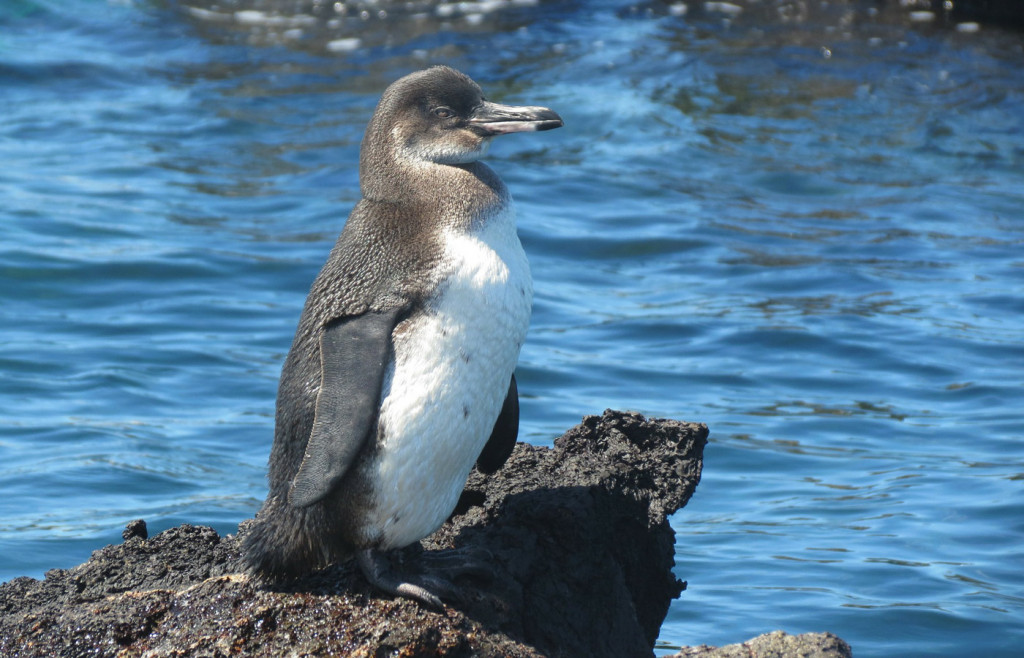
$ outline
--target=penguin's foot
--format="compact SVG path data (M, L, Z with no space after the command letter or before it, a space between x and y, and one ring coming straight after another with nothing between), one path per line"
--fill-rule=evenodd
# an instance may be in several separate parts
M458 549L425 552L420 555L419 560L429 572L403 576L394 574L385 556L374 549L362 549L356 555L356 560L361 572L371 585L390 594L415 600L429 607L439 610L443 608L442 599L457 602L463 600L463 591L446 577L467 576L485 578L493 576L493 569L487 559L491 555L484 550ZM444 576L430 572L444 572Z
M494 578L494 556L485 549L473 547L463 547L443 550L426 551L419 555L419 560L427 570L435 572L439 571L448 574L452 577L468 577L489 580Z
M450 583L429 577L419 576L414 578L404 579L393 575L385 557L373 549L362 549L356 555L356 560L361 572L371 585L390 594L416 600L431 608L442 609L443 605L440 597L431 590L445 590L451 587ZM451 594L447 590L443 594Z

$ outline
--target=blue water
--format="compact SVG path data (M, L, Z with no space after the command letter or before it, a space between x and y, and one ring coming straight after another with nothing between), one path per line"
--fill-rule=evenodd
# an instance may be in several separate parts
M489 159L515 195L537 291L531 332L519 365L523 439L543 445L585 416L610 407L708 423L712 432L701 485L691 503L675 516L677 575L690 584L663 624L658 653L686 644L737 642L769 630L836 632L861 656L1019 655L1024 627L1024 39L993 26L962 32L940 20L911 24L905 10L868 3L753 3L736 15L693 3L544 2L481 12L370 2L338 15L328 3L281 2L289 11L265 13L271 2L191 3L90 0L4 0L0 16L0 581L78 564L141 516L154 532L188 521L230 532L262 502L277 376L307 290L358 195L356 164L361 133L382 89L393 79L430 63L447 63L472 74L494 100L551 106L567 121L562 131L500 138Z

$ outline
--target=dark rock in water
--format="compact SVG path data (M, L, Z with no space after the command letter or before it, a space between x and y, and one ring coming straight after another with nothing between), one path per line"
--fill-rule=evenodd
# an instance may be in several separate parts
M796 635L789 635L781 631L770 632L743 643L718 647L702 646L685 648L670 658L852 658L852 652L848 644L831 633L811 633Z
M471 475L457 513L436 534L404 553L407 560L423 549L471 547L493 554L496 575L486 581L464 583L471 594L459 605L436 613L408 600L383 598L363 581L352 564L339 564L298 580L270 586L239 573L239 545L236 536L221 537L211 528L183 525L146 539L145 527L134 521L125 532L126 543L100 548L87 562L72 569L49 571L43 581L22 577L0 586L0 656L218 656L222 655L457 656L649 656L670 602L686 587L673 576L674 534L666 517L686 504L699 482L707 427L669 420L647 420L636 414L607 411L603 416L590 416L556 440L554 449L519 444L506 466L493 476Z
M134 537L137 537L141 539L148 539L148 530L146 522L142 519L138 519L128 523L125 529L122 533L122 538L126 541Z

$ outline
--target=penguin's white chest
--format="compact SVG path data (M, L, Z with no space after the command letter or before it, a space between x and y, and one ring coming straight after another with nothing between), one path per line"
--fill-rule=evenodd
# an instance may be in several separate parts
M379 418L379 454L371 464L372 504L362 524L364 540L384 549L406 546L432 533L445 521L455 507L469 473L489 437L504 400L528 326L532 302L532 282L526 258L516 232L511 208L471 235L452 233L445 236L444 277L437 296L419 313L400 325L394 332L394 364L385 381Z

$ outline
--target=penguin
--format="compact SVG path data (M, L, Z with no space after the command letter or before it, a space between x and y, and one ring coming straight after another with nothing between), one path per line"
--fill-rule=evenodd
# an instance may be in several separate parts
M454 595L442 576L395 574L386 555L434 533L453 512L474 463L486 475L498 470L512 452L518 435L519 407L514 368L530 322L533 288L528 262L517 235L513 204L506 186L492 169L480 162L495 135L561 128L562 117L546 107L501 105L487 100L474 80L453 68L437 66L395 80L383 93L361 142L359 172L361 195L308 294L279 382L274 440L268 463L269 494L243 538L243 558L252 573L275 578L299 575L353 557L366 580L377 589L437 608Z

